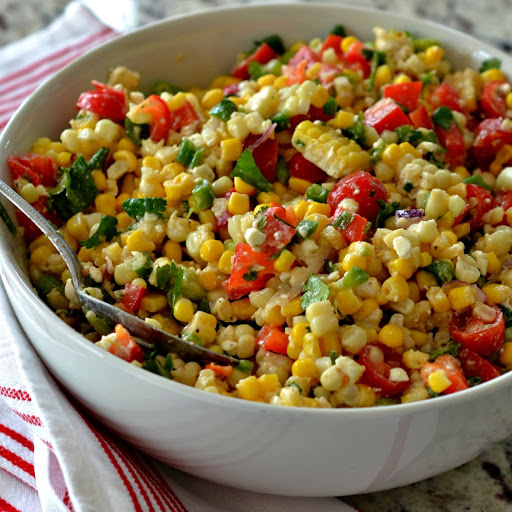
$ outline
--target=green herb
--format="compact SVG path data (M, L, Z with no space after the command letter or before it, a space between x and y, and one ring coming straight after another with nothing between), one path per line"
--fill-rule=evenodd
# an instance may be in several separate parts
M430 192L427 192L425 195L424 199L421 206L421 209L425 209L427 205L430 196Z
M251 79L253 80L257 80L262 76L264 75L264 72L262 64L256 60L249 62L248 65L247 69Z
M167 299L172 311L179 298L181 294L181 290L183 282L184 272L184 267L177 267L173 261L171 264L171 272L174 280L173 287L169 289L167 295Z
M171 265L163 265L161 266L157 266L155 269L156 284L158 288L162 289L166 288L172 276Z
M433 39L422 38L418 38L413 40L414 51L417 52L422 52L428 49L429 47L434 46L441 46L441 45L437 40Z
M271 183L265 178L257 166L250 150L246 148L237 161L235 166L230 176L233 177L240 177L245 182L253 186L259 190L267 192L273 190Z
M242 359L242 361L241 359L236 367L236 369L244 373L251 374L253 370L254 364L254 363L248 360Z
M305 143L299 139L296 139L295 142L296 145L300 147L306 146L305 145Z
M331 360L332 364L335 364L336 359L340 356L339 355L335 350L332 350L328 352L328 356Z
M458 356L458 352L461 346L460 344L456 343L452 340L449 340L447 344L440 348L434 350L429 353L429 361L431 362L435 361L439 357L448 354L456 358Z
M334 97L329 97L325 104L322 106L324 114L329 115L335 115L337 111L338 107L338 105Z
M473 376L468 379L469 386L472 387L473 387L482 383L482 378L478 376Z
M335 35L341 36L342 37L346 37L346 31L343 25L338 24L333 27L333 28L330 32L330 34Z
M278 159L276 166L276 173L278 181L282 184L286 186L288 185L290 174L288 166L285 160L283 159Z
M318 184L312 184L306 191L306 199L314 201L320 203L326 203L329 192L326 188Z
M264 43L268 44L277 54L283 54L285 51L285 47L283 42L280 36L276 34L272 34L260 40L254 42L255 46L257 47Z
M381 199L377 199L377 203L379 204L380 209L377 216L375 223L375 229L382 227L384 224L386 219L392 216L394 216L396 211L401 207L400 203L395 201L390 204L387 203Z
M106 160L110 151L108 147L101 147L90 159L88 162L88 166L90 170L99 170L103 171L104 169Z
M441 396L441 393L435 392L429 387L431 386L427 386L427 390L428 390L430 396L433 397L437 397Z
M135 123L127 116L125 119L124 123L126 134L131 141L137 146L141 146L143 139L147 139L150 134L150 125L146 123L139 124Z
M17 229L13 221L12 220L3 204L0 201L0 218L2 219L6 226L8 230L12 235L16 235L17 231Z
M283 64L280 59L271 59L271 60L264 64L262 70L263 68L263 74L272 74L277 76L281 75L282 71L282 66Z
M157 355L156 350L147 356L143 364L144 369L148 370L161 376L172 380L173 378L171 371L174 370L174 366L171 354L167 354L165 357L161 355Z
M258 271L252 269L254 268L250 267L246 270L248 271L242 275L244 276L242 276L245 281L250 282L255 280L258 279Z
M387 146L385 142L381 139L379 140L383 141L378 144L373 146L370 152L370 162L374 165L380 161L382 157L382 155L384 151Z
M209 301L205 298L199 301L198 306L197 306L199 311L202 311L209 314L211 313Z
M433 260L431 264L423 268L434 275L439 286L440 286L453 280L454 274L454 270L453 263L449 260L444 260L436 259L438 260Z
M452 110L448 107L444 106L441 106L436 109L432 115L432 119L435 124L446 130L450 129L453 122L454 122L454 118Z
M365 145L366 141L365 131L364 116L363 112L359 112L352 126L342 130L343 135L353 140L363 147Z
M490 191L491 191L491 187L486 183L481 175L477 174L475 174L463 180L463 183L470 184L478 185Z
M131 264L132 268L139 278L147 279L151 273L153 268L153 260L147 252L142 252L144 253L140 253L140 256L135 258Z
M237 245L233 240L229 239L224 242L224 246L226 251L229 250L235 251Z
M327 260L325 264L325 269L328 274L338 271L338 267L337 266L333 261L329 260Z
M318 227L319 223L316 221L304 219L298 223L296 230L296 235L299 240L303 240L309 237L315 232Z
M210 109L209 114L210 116L219 118L226 122L228 121L233 113L237 111L237 107L235 103L228 99L224 97L220 102Z
M142 218L147 213L156 215L161 218L163 218L163 212L165 212L167 205L165 198L153 197L155 198L130 198L125 200L122 205L123 210L131 217L138 220Z
M50 194L49 200L51 208L55 209L63 221L67 220L74 215L87 209L93 202L98 192L91 171L98 168L89 166L82 155L79 155L70 168L63 168L64 173L54 189L47 189ZM97 161L94 154L91 159L94 166ZM102 155L104 151L102 147L100 150Z
M386 62L386 54L383 52L377 50L373 52L371 63L371 68L368 86L369 90L373 90L375 78L378 67Z
M181 335L182 339L183 339L188 342L199 346L204 346L205 344L204 342L197 334L193 333L182 333Z
M502 305L498 305L498 306L501 310L503 312L505 324L505 328L511 328L512 326L512 310L507 307Z
M429 84L433 84L437 82L437 77L435 69L430 71L420 76L420 79L423 84L422 89L423 90L425 86Z
M343 210L335 220L331 225L342 230L343 231L348 227L353 220L355 215L351 212L347 210Z
M213 190L212 186L208 180L202 179L195 185L192 191L192 195L195 203L188 213L189 215L194 212L200 211L204 211L210 208L213 204L215 198L215 194Z
M491 69L500 69L501 67L501 60L497 58L491 58L482 62L479 72L482 73Z
M183 89L166 81L161 80L156 82L155 82L152 88L151 93L160 96L164 91L173 95L177 94L179 92L183 92Z
M263 214L261 214L258 220L257 224L257 228L258 230L263 231L264 228L267 224L267 217Z
M283 130L284 130L290 127L290 114L289 112L285 110L285 111L278 112L273 116L270 119L272 123L276 123L277 125L276 129Z
M415 129L411 126L407 125L403 125L394 130L398 136L398 143L406 142L413 143L423 139L423 135L421 131Z
M117 227L118 219L113 216L103 215L97 229L91 237L85 240L80 241L80 245L86 248L86 249L90 249L97 246L104 241L110 241L117 233Z
M357 266L353 266L338 282L338 286L344 289L348 289L357 287L366 282L369 278L369 276L364 270Z
M44 274L34 282L34 286L39 295L45 300L47 296L54 288L61 292L64 292L64 283L59 279L55 276L51 274Z
M113 332L114 328L114 324L105 318L97 316L94 312L90 311L85 311L85 317L86 319L96 332L103 336L103 335L107 335Z
M302 309L306 310L308 306L314 303L325 300L329 297L330 290L327 284L326 284L319 278L315 275L311 275L306 283L303 285L302 290L304 292L301 299L301 305Z
M405 192L409 193L414 189L414 185L410 182L406 182L403 188Z

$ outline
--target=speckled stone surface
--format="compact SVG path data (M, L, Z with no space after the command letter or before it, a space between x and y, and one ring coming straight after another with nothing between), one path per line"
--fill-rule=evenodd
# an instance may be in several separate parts
M512 438L509 438L463 466L428 480L400 488L372 494L348 497L343 499L362 512L503 512L512 511ZM439 22L471 34L507 51L512 51L512 32L510 28L512 19L512 0L358 0L342 2L408 14ZM36 31L48 24L64 10L69 0L0 0L0 47ZM251 3L251 0L123 0L128 4L136 7L137 17L134 24L139 25L173 15L211 7Z

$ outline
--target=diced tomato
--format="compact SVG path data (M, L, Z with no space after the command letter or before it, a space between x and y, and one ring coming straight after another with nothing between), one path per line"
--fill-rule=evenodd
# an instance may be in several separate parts
M17 210L16 213L19 224L24 228L24 236L27 241L32 241L39 237L42 233L38 227L28 218L21 211ZM30 204L48 220L58 227L61 223L61 220L55 211L52 211L48 208L46 196L41 196L33 203Z
M282 328L266 325L260 329L256 339L256 343L269 351L285 355L287 354L287 349L289 342L289 336L284 332Z
M441 393L444 394L449 394L469 388L469 386L459 362L459 361L449 354L438 357L434 362L426 362L420 371L423 382L428 386L428 376L439 370L443 370L447 378L451 381L451 385Z
M150 138L155 142L162 140L166 141L168 136L171 121L169 109L167 103L157 95L153 94L148 97L135 107L131 113L135 116L147 114L150 115L152 120L150 124Z
M341 230L344 237L350 242L360 241L364 240L366 233L368 229L368 220L360 215L356 213L348 212L352 216L350 223ZM332 222L334 222L345 209L338 207L332 217Z
M387 189L379 179L364 171L358 171L345 177L338 181L329 194L326 202L337 209L343 199L348 198L354 199L359 205L358 214L364 217L371 222L375 222L377 216L380 209L377 200L387 201L388 197Z
M423 82L419 81L413 81L409 82L396 84L390 84L383 87L383 96L392 98L400 105L404 107L409 111L413 111L417 107L419 98L423 87Z
M466 377L480 377L482 382L485 382L493 379L501 375L501 371L493 365L491 363L474 352L466 348L460 348L457 357L461 363L461 367Z
M332 48L338 57L341 57L343 53L341 48L341 44L344 38L341 36L334 34L329 34L325 39L319 52L321 56L327 49Z
M127 330L120 324L115 325L115 333L117 336L117 340L113 342L109 349L109 352L126 361L131 362L135 360L140 362L144 362L144 352Z
M496 195L496 203L500 206L502 207L505 212L510 208L512 207L512 191L509 191L505 192L501 192Z
M502 87L508 83L503 80L491 80L485 84L480 97L480 106L482 112L486 118L490 118L507 117L507 113L509 109L506 102L507 91Z
M271 182L276 181L276 168L278 157L279 144L277 138L268 137L267 139L252 150L252 155L256 164L256 165L266 179ZM243 142L243 147L246 148L250 146L260 138L259 135L249 134Z
M236 83L225 86L223 89L223 94L227 97L231 95L237 95L239 92L240 88L239 83Z
M486 168L494 158L497 152L506 144L512 144L512 131L508 126L503 124L504 118L484 119L477 127L475 131L475 137L472 149L473 155L477 163L481 167Z
M96 81L91 81L96 90L86 91L80 95L76 104L77 110L84 109L97 115L101 118L106 118L118 122L124 121L127 111L127 105L125 93L117 89Z
M459 94L450 84L445 82L435 88L428 99L429 102L433 107L435 109L441 106L446 106L453 110L461 112L465 111L464 103Z
M471 229L477 229L484 224L483 217L486 213L496 207L496 202L491 193L483 187L473 184L466 184L466 196L469 206L468 213L470 220Z
M364 111L364 120L367 125L372 126L380 133L385 130L394 130L399 127L405 125L412 125L408 117L396 102L391 98L383 98Z
M465 163L467 154L463 134L456 124L453 121L449 129L445 129L439 126L436 126L435 132L441 146L446 149L446 152L444 158L445 163L452 167L463 165Z
M487 323L474 315L471 308L467 308L463 310L455 312L452 316L449 327L449 331L452 339L466 348L481 356L488 356L496 352L502 345L504 341L505 331L505 324L503 312L496 306L489 306L495 309L496 315L493 321Z
M409 118L411 121L415 129L424 128L430 130L434 129L434 126L430 116L425 106L422 104L409 114Z
M354 41L349 47L347 51L345 52L344 57L346 61L349 65L355 66L356 70L358 68L362 71L364 79L370 75L371 70L371 66L364 54L362 50L366 47L361 41Z
M288 164L289 171L291 176L312 182L312 183L323 182L327 178L327 174L320 168L305 158L300 153L296 153L291 159Z
M148 292L146 288L130 283L126 283L124 290L124 294L121 303L124 306L125 310L131 313L136 313L140 309L140 305L143 298Z
M238 243L236 247L233 259L232 272L229 279L221 284L226 289L229 300L236 300L241 298L253 291L261 290L274 272L274 263L269 254L264 252L255 252L250 245L246 243Z
M255 61L259 62L260 64L264 64L279 56L275 52L265 41L258 46L254 52L241 62L232 70L231 75L244 81L250 77L248 69L249 63Z
M265 240L261 246L261 251L272 255L276 254L290 243L295 234L295 228L288 225L287 219L287 210L282 206L272 206L266 209L256 217L256 222L262 221L263 226L261 230L266 236Z
M302 45L299 49L290 60L287 64L292 67L296 67L305 60L308 68L311 65L321 61L321 59L318 54L307 45Z
M57 166L51 158L46 156L34 153L29 153L19 156L10 156L8 159L8 164L14 179L21 177L25 178L35 186L42 184L46 187L53 187L56 183L56 176Z
M224 366L211 362L205 365L205 369L210 369L214 371L217 376L222 377L228 377L232 374L233 370L233 366Z
M320 70L317 77L320 81L325 87L329 87L335 78L341 74L340 68L326 63L322 63Z
M375 389L383 397L387 397L395 395L401 392L408 387L410 381L394 381L390 380L390 370L393 368L401 368L405 370L401 355L391 348L379 342L369 343L360 351L358 362L366 367L360 381L360 382L370 386Z
M306 79L307 59L303 59L298 65L294 67L290 66L283 66L283 71L282 69L283 74L287 76L286 83L287 87L295 84L299 84L303 83Z
M197 114L194 108L190 102L186 100L183 105L176 109L170 111L170 129L176 131L180 131L184 127L189 125L199 119Z

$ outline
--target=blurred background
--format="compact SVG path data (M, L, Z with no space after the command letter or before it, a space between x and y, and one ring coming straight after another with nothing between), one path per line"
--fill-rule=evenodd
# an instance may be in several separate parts
M512 51L512 36L510 30L510 15L512 7L512 0L343 0L331 0L331 3L351 4L404 13L439 22L471 34L507 51ZM173 15L218 6L254 3L255 0L98 0L83 0L87 4L98 9L118 30L131 28ZM63 12L70 0L0 0L0 47L41 29ZM274 0L259 0L260 4ZM317 0L305 0L313 4Z

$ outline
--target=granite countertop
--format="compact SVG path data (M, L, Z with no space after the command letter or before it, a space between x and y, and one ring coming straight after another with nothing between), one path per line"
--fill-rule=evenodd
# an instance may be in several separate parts
M512 510L512 437L458 468L422 482L400 488L372 494L348 497L343 499L363 512L483 512L503 512ZM400 12L439 22L471 34L507 51L512 51L512 37L510 31L509 16L503 15L512 9L512 0L430 0L426 2L422 0L348 0L343 3ZM36 0L0 0L0 46L13 42L47 25L64 10L69 0L47 0L43 2ZM139 25L176 14L211 7L252 2L250 0L116 0L117 4L121 3L132 8L135 15L133 23Z

